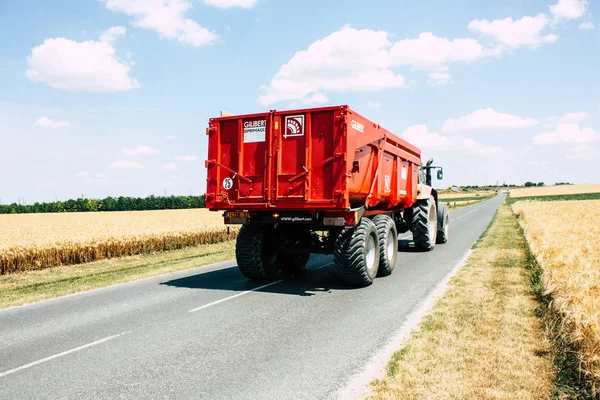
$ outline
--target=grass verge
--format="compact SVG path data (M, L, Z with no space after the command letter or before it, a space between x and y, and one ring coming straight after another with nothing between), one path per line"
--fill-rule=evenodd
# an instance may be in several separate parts
M550 358L551 345L545 334L543 323L536 313L540 304L530 286L531 274L526 265L531 259L527 252L527 244L508 205L502 203L488 229L475 245L471 257L450 283L450 288L437 302L402 349L394 354L388 365L386 376L371 383L371 399L483 399L534 399L550 397L553 390L554 368Z
M490 199L495 196L486 196L458 197L449 197L445 198L442 196L440 196L440 201L449 203L452 202L474 201L482 201Z
M181 270L189 269L232 259L234 253L235 241L228 241L219 244L205 245L172 251L110 259L82 264L63 266L47 269L0 276L0 309L24 304L84 291L132 281Z

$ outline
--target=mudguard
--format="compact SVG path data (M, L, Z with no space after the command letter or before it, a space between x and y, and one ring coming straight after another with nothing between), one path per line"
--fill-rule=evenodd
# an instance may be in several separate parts
M424 200L429 199L432 195L432 187L424 184L418 184L418 191L417 200Z

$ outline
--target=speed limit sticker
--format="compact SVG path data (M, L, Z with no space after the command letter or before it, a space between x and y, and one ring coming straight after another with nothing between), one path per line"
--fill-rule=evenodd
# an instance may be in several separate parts
M230 190L233 186L233 180L230 178L225 178L222 184L224 189L226 190Z

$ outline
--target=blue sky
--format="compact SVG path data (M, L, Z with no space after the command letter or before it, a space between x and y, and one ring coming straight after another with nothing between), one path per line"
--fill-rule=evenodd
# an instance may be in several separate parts
M128 195L205 193L206 122L224 109L238 114L311 105L345 104L415 144L445 167L445 179L438 186L534 181L600 183L600 41L597 16L600 11L597 1L572 0L528 1L379 1L376 5L363 1L187 0L60 0L50 1L0 0L0 165L2 173L0 201L7 203L23 199L28 203L58 199Z

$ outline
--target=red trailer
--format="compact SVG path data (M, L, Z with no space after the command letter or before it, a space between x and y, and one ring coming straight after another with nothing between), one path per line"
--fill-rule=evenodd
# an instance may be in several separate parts
M445 204L438 202L437 193L431 186L431 171L437 168L439 180L442 176L441 166L422 165L419 149L352 110L347 105L271 112L211 118L207 129L208 145L206 205L212 211L223 210L226 224L242 224L236 243L236 259L241 272L250 279L275 279L285 268L297 273L304 268L311 253L334 254L335 267L344 283L354 286L370 285L374 278L391 274L396 262L398 232L412 231L415 247L422 250L430 250L438 243L444 243L448 237L448 212Z

